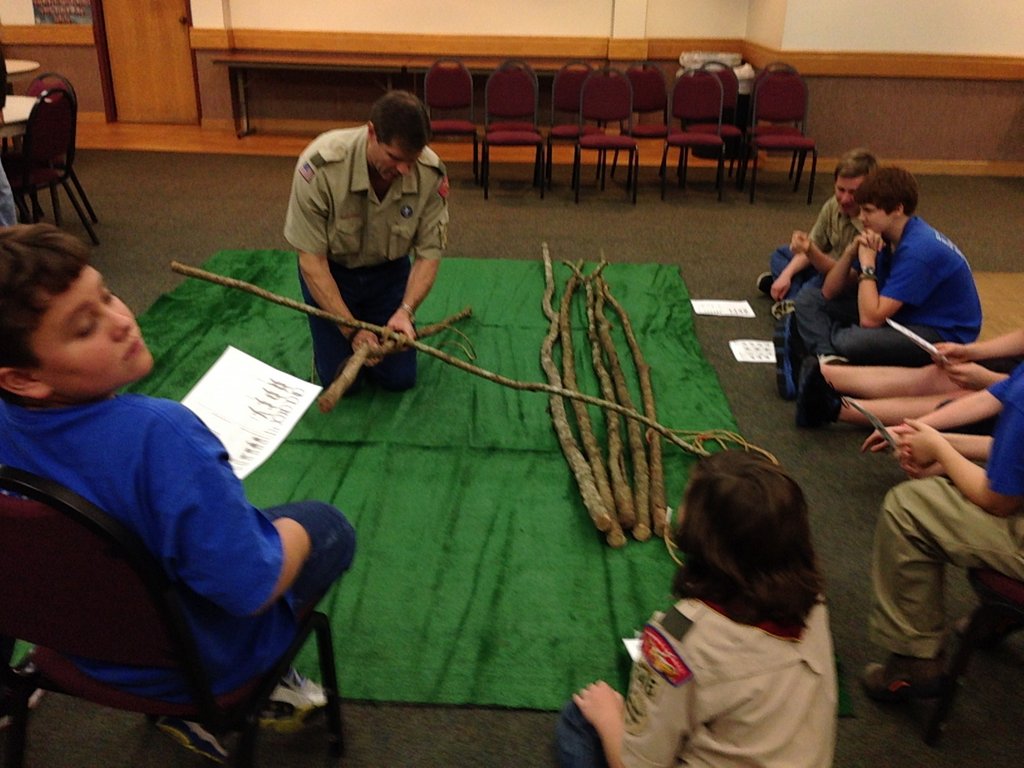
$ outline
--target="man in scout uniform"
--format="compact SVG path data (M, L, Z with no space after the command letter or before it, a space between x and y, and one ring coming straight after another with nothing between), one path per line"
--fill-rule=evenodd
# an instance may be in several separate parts
M301 290L306 302L336 315L382 326L415 339L415 312L433 285L447 241L449 186L444 164L428 146L429 120L421 102L409 91L390 91L373 104L368 123L356 128L332 130L318 136L302 153L297 161L283 236L297 249ZM353 329L311 316L309 320L318 379L326 387L333 381L354 349L369 346L368 374L384 389L403 390L414 386L416 377L415 349L383 356L380 337L370 331Z

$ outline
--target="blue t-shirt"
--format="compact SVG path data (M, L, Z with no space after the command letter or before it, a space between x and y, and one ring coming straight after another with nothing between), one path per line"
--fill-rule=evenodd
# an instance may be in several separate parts
M976 339L981 328L982 314L978 293L967 259L952 242L917 216L908 219L896 249L892 252L888 245L879 253L876 266L880 295L900 301L904 304L892 319L909 326L919 325L934 328L944 340L968 344Z
M28 409L0 402L0 462L47 477L68 487L123 522L139 536L173 580L182 586L185 609L216 694L231 690L270 668L295 635L295 621L288 601L278 601L259 615L251 615L269 599L281 570L283 554L280 539L272 523L246 499L242 485L232 471L223 445L191 411L176 402L137 395L123 395L103 401L64 408ZM165 669L115 667L80 660L79 666L93 677L138 694L174 701L185 698L185 680Z
M988 391L1002 403L1002 410L997 421L993 435L993 442L986 468L989 484L993 491L1010 496L1024 496L1024 363L1016 367L1009 378L992 385Z

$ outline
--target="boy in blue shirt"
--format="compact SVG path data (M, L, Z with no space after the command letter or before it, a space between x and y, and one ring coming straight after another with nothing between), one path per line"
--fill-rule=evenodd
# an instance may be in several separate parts
M179 586L189 620L216 693L228 692L269 669L294 637L297 612L316 602L350 565L355 547L354 529L337 509L319 502L298 502L261 510L250 504L219 440L189 409L173 401L117 392L148 374L154 362L131 311L106 287L102 275L88 264L89 249L80 241L47 224L0 229L0 462L58 481L119 519L136 533ZM110 666L83 659L76 662L85 673L135 694L174 701L187 697L185 681L167 669ZM273 711L265 713L266 725L287 728L325 706L326 698L318 685L292 672L272 696ZM161 725L185 745L215 759L227 756L214 737L190 722L165 720Z

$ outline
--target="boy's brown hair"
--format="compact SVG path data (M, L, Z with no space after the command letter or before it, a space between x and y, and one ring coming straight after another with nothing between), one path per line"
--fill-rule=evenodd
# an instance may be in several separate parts
M869 175L878 168L878 162L874 154L865 148L855 148L844 153L837 162L834 172L834 178L855 178Z
M683 501L682 520L673 537L685 559L675 576L673 587L676 596L704 600L718 606L737 622L749 624L771 621L790 626L802 626L811 608L822 598L823 582L812 546L806 501L800 487L785 471L758 454L727 450L703 459L694 467Z
M29 367L39 363L30 345L30 338L38 326L51 298L64 292L78 278L90 257L89 248L78 239L46 223L0 228L0 366ZM6 396L6 391L0 390L0 396Z
M892 213L899 205L903 205L903 213L907 216L912 216L916 210L919 194L917 181L909 171L898 167L883 167L868 176L854 193L854 199L858 205L872 205L888 213Z

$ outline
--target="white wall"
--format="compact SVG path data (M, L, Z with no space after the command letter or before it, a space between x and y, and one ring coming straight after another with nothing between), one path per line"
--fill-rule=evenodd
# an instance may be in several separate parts
M288 30L417 33L424 34L682 38L718 37L743 39L782 51L876 52L1024 56L1024 0L758 0L519 0L513 3L502 0L347 0L341 3L318 0L191 0L193 23L197 28L259 28ZM27 25L34 23L31 0L0 0L0 24Z
M788 0L750 0L749 8L746 39L753 43L773 49L783 49ZM836 0L821 0L822 7L831 8Z
M515 3L496 0L351 0L344 2L325 2L321 0L231 0L227 5L232 27L243 29L259 28L301 31L383 32L450 35L481 35L610 37L611 27L613 0L519 0ZM191 0L195 26L201 26L198 19L216 21L220 10L221 0Z
M34 24L34 16L32 2L31 0L0 0L0 23L12 25L30 25Z
M752 0L647 0L646 38L725 38L742 39L746 36L748 15Z
M1020 0L858 0L852 3L835 0L788 0L783 48L787 50L850 51L1024 56L1024 2ZM755 7L764 0L751 0Z

